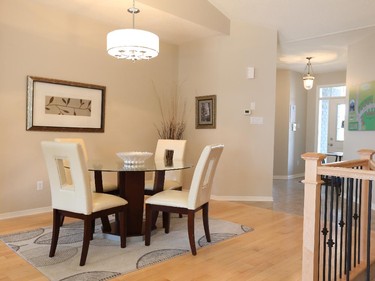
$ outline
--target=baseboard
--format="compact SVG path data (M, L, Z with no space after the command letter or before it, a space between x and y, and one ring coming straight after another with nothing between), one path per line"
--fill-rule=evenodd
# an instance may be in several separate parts
M273 200L272 196L219 196L213 195L212 194L211 199L219 201L268 201L272 202Z
M306 175L303 173L299 174L291 175L274 175L273 178L275 180L283 180L292 179L304 177Z
M43 213L50 212L52 211L52 207L50 205L49 207L45 207L41 208L31 209L13 212L11 212L0 214L0 220L8 219L13 218L32 215Z

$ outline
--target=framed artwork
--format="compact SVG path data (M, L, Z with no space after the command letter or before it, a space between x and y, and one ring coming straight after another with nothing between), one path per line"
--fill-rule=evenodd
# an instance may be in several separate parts
M348 128L349 131L375 131L375 116L374 112L375 106L375 81L371 81L364 83L360 84L351 86L349 90L349 115L348 119L349 123Z
M199 129L212 129L216 128L216 95L212 95L208 96L202 96L196 97L196 128Z
M27 107L26 130L37 131L55 131L78 132L104 132L105 96L106 87L102 86L46 78L27 76Z

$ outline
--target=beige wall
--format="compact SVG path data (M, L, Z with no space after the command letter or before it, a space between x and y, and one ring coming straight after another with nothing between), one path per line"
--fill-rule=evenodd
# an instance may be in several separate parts
M292 131L290 124L289 133L289 175L300 175L304 173L304 163L301 158L301 155L306 152L305 149L306 137L305 139L306 131L306 109L307 95L302 83L301 74L296 72L291 72L291 92L290 104L295 105L296 111L296 116L295 120L296 126L296 131Z
M289 120L290 104L290 85L291 81L290 76L291 72L287 70L277 70L276 97L275 122L274 162L274 168L273 173L274 177L280 177L289 175L288 168L288 158L289 148L288 150L290 124Z
M225 143L225 149L218 171L213 192L216 197L223 199L243 200L272 199L272 188L275 104L277 31L237 22L231 23L231 36L219 36L188 43L179 47L161 42L160 54L155 60L138 62L120 61L108 56L106 52L106 34L114 28L27 0L6 0L0 2L0 103L2 107L0 114L2 132L0 155L3 164L0 170L0 217L12 214L41 210L50 206L50 196L47 175L41 153L40 142L58 137L80 137L85 140L90 159L113 154L118 151L141 150L154 151L157 137L155 126L160 116L153 84L167 90L169 85L180 84L182 93L187 99L187 123L186 138L188 142L188 160L195 164L204 145L211 143ZM102 85L107 87L106 98L105 133L70 133L26 131L26 79L29 75ZM195 129L195 96L217 94L217 129ZM263 117L264 125L250 125L250 118L242 113L249 108L252 101L257 105L251 116ZM255 67L255 79L246 79L246 69L249 65ZM39 180L44 180L44 189L37 192L35 183ZM187 180L191 176L193 169L187 171Z
M296 72L285 70L277 70L277 86L275 134L274 178L290 178L300 176L304 173L304 164L300 157L305 151L306 115L306 103L307 99L305 89L303 88L302 75ZM292 121L291 110L292 105L295 109L295 119ZM296 123L296 130L292 131L292 122Z
M240 22L231 22L231 35L208 38L188 43L181 46L179 52L179 81L183 85L182 90L189 102L187 137L189 141L187 147L189 157L196 158L205 144L210 143L223 143L225 147L216 175L213 193L215 198L240 200L251 199L271 199L272 193L273 158L275 111L275 98L277 33L273 30L253 26ZM217 95L217 129L194 129L194 108L195 96ZM251 116L264 117L264 125L251 125L249 116L243 116L244 109L250 109L250 102L255 102L256 108ZM249 65L255 67L255 79L246 79L246 69Z
M40 140L51 140L56 137L82 137L86 142L89 155L93 158L114 153L118 151L141 150L153 151L158 137L154 126L160 115L151 81L161 84L177 82L178 47L162 43L159 57L150 61L132 63L128 61L119 61L106 54L106 34L112 29L99 23L45 7L28 0L5 0L0 2L0 105L0 124L2 131L0 139L0 155L1 159L0 180L0 214L50 206L50 197L47 174L42 157L40 145ZM36 132L26 131L26 75L31 75L107 86L105 122L105 133L78 133ZM43 180L45 185L44 191L36 191L37 180Z
M348 50L347 84L348 90L355 85L375 80L375 71L374 67L375 63L375 56L372 54L375 47L375 34L371 37L369 37L357 43L350 46ZM346 126L345 134L344 153L344 159L357 159L358 157L357 151L362 148L375 149L375 131L348 131ZM349 95L346 99L349 100Z

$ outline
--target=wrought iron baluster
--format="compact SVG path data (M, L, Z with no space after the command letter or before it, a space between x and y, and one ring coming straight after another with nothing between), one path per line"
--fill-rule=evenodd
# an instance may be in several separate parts
M351 177L350 182L348 188L348 192L347 196L348 198L347 203L348 201L347 210L347 227L346 231L347 235L346 252L347 253L346 258L346 280L349 281L350 279L351 262L352 252L352 228L353 198L353 180Z
M345 215L344 214L345 222L345 227L344 231L345 235L344 240L344 249L343 249L345 254L344 261L344 274L347 274L348 270L349 270L347 266L348 252L347 254L348 235L348 230L347 232L348 226L348 213L349 197L350 181L347 177L346 182L346 190Z
M358 214L359 218L358 223L358 252L357 263L360 264L361 262L361 231L362 219L361 215L362 207L362 185L363 181L361 179L359 182L359 193L358 210ZM363 168L364 167L360 166L356 168L362 170ZM364 221L363 223L365 223Z
M366 280L370 280L370 255L371 237L371 216L372 192L372 185L373 181L370 181L369 184L368 204L368 213L367 232L367 255L366 274Z
M356 267L357 263L357 245L358 239L357 241L358 223L358 217L359 219L358 212L358 207L357 209L358 203L357 205L358 199L358 190L359 180L357 179L355 180L354 199L353 197L354 205L354 212L353 216L354 222L354 236L353 243L354 241L353 256L353 266Z
M335 201L336 205L335 210L335 245L334 264L334 280L337 280L337 267L338 259L337 261L338 247L338 236L339 218L339 214L340 202L339 198L341 193L341 180L338 176L335 180L335 195L336 193Z
M330 194L329 213L329 237L327 242L328 250L328 280L332 280L332 249L335 244L333 240L333 223L334 203L334 193L335 181L336 177L331 177Z
M345 224L344 219L344 213L345 207L344 202L345 184L345 180L343 177L341 180L341 190L340 188L341 194L341 202L340 221L339 225L340 227L340 252L339 273L339 277L342 278L343 268L342 269L343 257L343 244L344 228Z
M323 264L322 262L323 270L322 274L323 278L323 281L325 281L326 275L326 268L327 244L327 236L328 232L327 225L328 205L328 191L329 183L328 185L329 180L327 176L327 180L324 185L325 186L324 205L323 214L324 212L323 226L324 224L322 231L321 231L323 235Z

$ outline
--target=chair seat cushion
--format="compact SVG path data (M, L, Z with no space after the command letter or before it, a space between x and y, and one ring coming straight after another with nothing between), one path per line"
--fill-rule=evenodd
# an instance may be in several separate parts
M124 199L118 196L108 194L100 193L92 193L93 207L93 212L95 212L111 208L116 207L123 205L126 205L128 202Z
M164 190L174 189L178 189L178 188L182 187L181 183L177 181L171 180L165 180L164 183ZM145 189L148 190L153 190L154 184L154 180L146 180L145 183Z
M146 204L161 205L175 207L187 208L188 204L188 199L189 193L186 191L167 190L160 192L148 198L145 202Z

